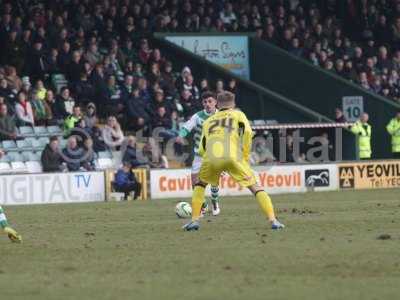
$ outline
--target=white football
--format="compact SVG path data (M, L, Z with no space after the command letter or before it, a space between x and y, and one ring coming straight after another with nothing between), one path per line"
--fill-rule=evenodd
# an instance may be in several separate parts
M186 202L180 202L176 204L175 211L176 215L180 218L190 218L192 214L192 208L190 204Z

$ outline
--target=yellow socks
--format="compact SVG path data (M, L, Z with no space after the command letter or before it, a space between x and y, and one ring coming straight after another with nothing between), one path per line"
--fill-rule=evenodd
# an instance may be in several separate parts
M256 193L255 196L262 210L267 217L268 217L269 221L272 221L276 219L273 206L271 199L268 194L264 191L260 191Z
M192 201L192 220L194 221L199 219L200 218L201 210L202 205L203 205L205 193L205 187L197 185L196 185L193 190Z

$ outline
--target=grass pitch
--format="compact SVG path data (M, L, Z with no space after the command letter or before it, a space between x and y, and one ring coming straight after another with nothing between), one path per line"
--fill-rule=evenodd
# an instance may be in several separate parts
M317 193L273 196L280 219L288 226L284 231L272 232L267 225L255 201L250 198L222 198L222 215L216 218L210 217L204 218L200 232L183 232L180 228L183 222L174 216L175 200L165 200L142 202L6 207L6 213L24 237L22 245L10 244L4 235L0 237L0 298L9 300L18 299L203 299L364 299L397 299L400 291L400 203L399 190L377 190L373 191Z

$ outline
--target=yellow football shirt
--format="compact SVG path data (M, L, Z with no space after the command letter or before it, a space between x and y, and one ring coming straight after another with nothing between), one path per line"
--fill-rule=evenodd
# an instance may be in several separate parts
M222 159L249 162L251 147L253 133L247 117L242 111L235 109L226 109L219 111L207 119L203 124L202 135L199 152L202 157L207 160Z

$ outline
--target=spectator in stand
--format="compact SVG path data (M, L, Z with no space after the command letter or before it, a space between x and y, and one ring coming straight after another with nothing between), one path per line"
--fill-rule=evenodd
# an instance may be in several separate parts
M107 80L107 84L106 88L103 92L102 97L103 116L110 115L117 115L122 112L123 108L123 105L121 99L121 92L117 85L115 76L110 76Z
M68 136L73 128L77 126L77 123L81 120L83 116L82 115L80 106L76 105L73 109L73 113L68 116L64 121L64 135L67 136Z
M150 67L146 77L147 77L150 84L152 85L156 83L160 83L161 81L161 74L160 67L158 63L152 63Z
M180 76L177 78L176 85L177 86L179 91L185 90L184 89L184 84L187 80L187 77L191 75L191 69L187 66L185 66L182 70Z
M211 88L210 88L208 80L205 78L203 78L200 82L200 94L201 94L207 91L210 91Z
M91 135L93 142L93 148L95 152L100 152L109 150L109 148L107 144L105 142L103 138L102 130L97 126L94 126L92 129L92 137Z
M220 79L216 81L216 86L215 91L216 89L216 94L218 94L224 91L225 90L224 87L224 81L221 79Z
M338 123L343 123L347 122L347 121L344 115L342 110L340 108L336 108L335 111L335 122Z
M136 138L131 135L127 137L127 145L122 158L123 163L128 163L130 164L132 168L137 168L141 166L145 166L147 162L143 160L143 155L137 155L139 150L137 148L136 142Z
M28 52L28 56L26 60L26 61L30 63L25 64L26 72L30 77L32 79L35 81L38 79L44 79L44 76L46 72L45 67L45 60L43 46L42 40L38 39L34 41L33 45L33 49L32 49Z
M169 114L170 113L171 113L174 108L172 104L167 100L165 99L163 90L161 89L157 89L154 93L154 99L151 104L150 108L154 115L157 115L157 110L160 106L164 106Z
M61 72L59 61L59 52L57 48L53 48L49 51L51 52L45 58L45 70L47 75L51 76L55 74L57 74Z
M171 117L167 112L167 110L165 106L159 106L157 109L157 113L154 117L152 121L152 129L154 130L158 130L158 132L159 136L163 138L167 141L173 138L177 137L177 136L176 132L172 130L172 121Z
M4 102L3 104L0 104L0 139L1 141L6 140L15 140L17 136L17 131L14 118L9 115L7 106Z
M50 111L48 111L49 119L49 125L57 125L61 124L68 115L68 114L65 108L64 102L59 101L58 102L54 96L54 92L51 89L47 90L45 100L47 109Z
M0 80L0 97L3 97L8 104L10 105L14 104L14 103L16 96L16 92L11 89L9 85L7 80L4 78Z
M192 75L190 74L186 76L183 81L183 90L186 90L190 92L192 96L195 100L199 100L200 99L200 95L199 90L195 84L194 83L194 79Z
M91 138L87 138L84 140L83 149L85 154L85 158L82 164L82 166L85 170L89 171L93 171L96 169L95 164L95 153L93 147L93 141Z
M12 66L6 66L5 71L5 79L7 80L8 86L9 86L11 90L18 91L22 88L22 85L23 83L20 77L18 76L16 68Z
M73 108L75 106L75 102L71 97L69 88L65 87L63 87L62 89L61 87L60 95L57 95L56 100L60 106L64 106L66 113L72 114Z
M43 125L47 124L47 121L52 117L50 116L49 115L49 109L45 106L47 105L45 99L47 91L44 86L43 82L40 80L38 80L32 94L31 104L33 109L35 121L36 121L36 125Z
M137 63L134 66L133 70L133 74L132 75L137 79L142 78L144 77L144 73L142 65L143 64Z
M139 78L138 80L138 84L139 94L141 98L148 103L151 99L151 95L148 87L148 83L146 79L144 78Z
M86 111L84 118L85 122L87 127L92 128L97 125L98 121L98 120L95 103L91 102L87 104Z
M87 72L83 71L80 75L80 79L75 83L74 88L77 103L81 105L85 105L91 101L95 98L95 89L92 83L89 81Z
M80 79L81 74L85 72L84 63L83 59L81 57L81 53L78 51L74 51L72 54L72 59L66 67L66 71L67 77L71 84L74 86Z
M149 48L149 44L147 39L142 39L140 42L140 46L139 53L138 55L140 60L143 64L147 64L150 58L151 52L153 51Z
M121 146L124 140L124 135L122 131L121 127L117 120L115 116L109 116L107 120L107 124L104 127L102 131L103 140L108 146L113 148Z
M92 128L89 128L86 124L83 118L81 118L76 122L74 127L70 130L69 135L72 136L76 136L78 141L79 146L83 146L85 141L89 138L91 138L92 132Z
M128 74L128 75L125 76L123 85L121 86L120 90L120 94L121 104L122 102L125 107L131 94L134 88L134 78L133 76Z
M236 14L234 13L232 4L228 2L227 2L224 7L224 8L220 13L220 18L224 24L230 26L233 22L237 20Z
M96 42L91 42L87 50L84 55L84 59L92 66L90 67L95 67L98 63L102 61L103 58L101 53L99 52L98 47Z
M60 155L59 142L57 136L51 136L49 142L46 146L41 155L41 161L44 173L45 172L59 172L64 171L66 167L63 164L63 159L61 153Z
M17 119L17 125L20 126L34 126L35 124L34 116L31 104L28 100L26 95L23 91L18 94L18 101L15 106L15 108Z
M128 198L129 194L133 192L133 199L136 200L139 196L141 192L141 185L137 180L134 174L131 170L131 166L129 162L124 162L123 167L121 168L116 172L113 184L115 191L119 192L123 192L125 194L124 199L128 201Z
M190 92L186 90L183 90L181 93L180 103L182 107L182 112L185 119L187 119L190 117L199 110L201 109L201 108L192 96Z
M128 99L127 104L127 111L128 127L136 131L144 128L150 121L150 112L149 114L150 108L149 104L140 96L138 88L134 88L131 94Z
M156 142L154 138L149 138L147 143L144 145L143 150L144 159L151 168L168 168L169 166L168 160L166 156L162 154L162 152L159 146Z
M227 91L228 91L236 95L237 97L236 93L237 95L237 84L236 79L232 79L228 82Z
M71 136L68 138L67 147L62 150L63 158L63 159L66 164L68 171L79 171L85 160L85 152L83 148L79 147L77 140L75 136Z

